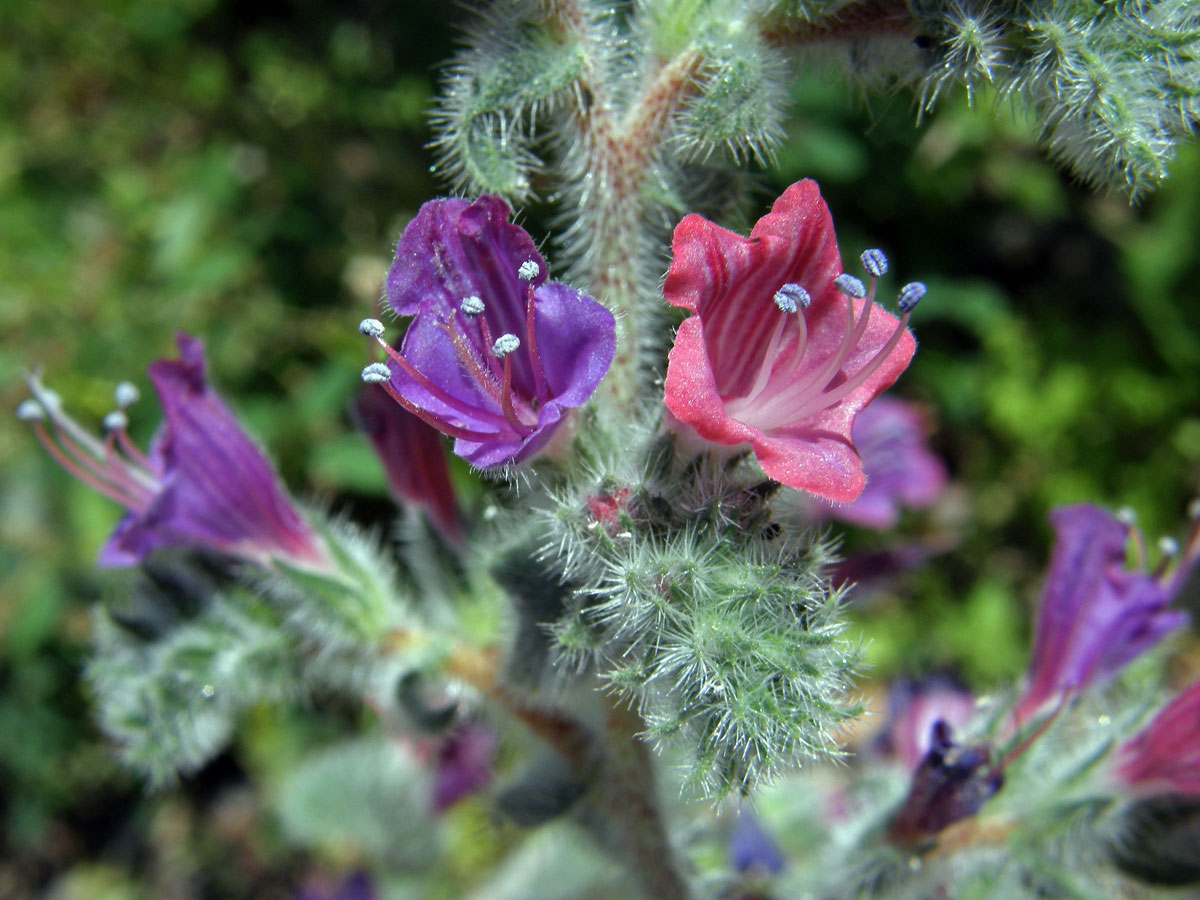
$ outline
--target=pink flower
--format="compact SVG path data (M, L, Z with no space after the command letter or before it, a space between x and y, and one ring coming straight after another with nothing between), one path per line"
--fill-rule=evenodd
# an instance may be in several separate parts
M906 328L910 312L925 291L921 284L910 284L901 293L901 320L874 305L874 277L869 293L854 276L844 275L830 215L815 182L806 180L790 186L746 239L694 214L684 218L673 233L673 259L663 291L669 303L694 313L679 328L669 360L665 391L669 425L682 435L729 447L750 445L768 478L837 502L851 502L861 495L867 481L851 435L856 415L899 377L915 353L915 340ZM873 277L885 273L886 261L878 251L867 251L862 260Z
M1146 729L1118 750L1116 777L1128 786L1151 792L1164 792L1200 797L1200 680L1184 690L1161 710Z

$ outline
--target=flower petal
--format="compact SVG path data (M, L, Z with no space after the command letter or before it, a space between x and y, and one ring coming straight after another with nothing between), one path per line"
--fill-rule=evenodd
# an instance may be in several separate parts
M610 368L615 352L615 320L612 313L601 304L564 284L550 281L534 291L534 325L539 355L542 361L548 389L558 406L569 408L579 407L592 395Z

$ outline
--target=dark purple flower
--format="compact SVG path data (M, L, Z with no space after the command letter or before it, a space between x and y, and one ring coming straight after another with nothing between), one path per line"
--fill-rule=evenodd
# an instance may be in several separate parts
M728 840L728 846L731 863L736 871L743 874L754 872L770 874L777 874L785 868L786 862L782 852L771 837L763 828L754 814L748 809L738 809Z
M102 551L100 563L107 566L135 566L153 551L170 547L203 547L261 562L277 557L308 567L323 568L329 563L321 540L291 503L272 467L217 394L208 386L202 341L180 333L177 339L181 359L155 361L148 370L165 412L165 422L146 455L135 446L127 434L125 413L120 409L106 417L107 439L100 442L63 412L58 397L30 378L35 400L24 403L18 415L30 420L49 453L67 470L129 510ZM123 409L137 394L131 385L118 387L118 405ZM55 430L53 438L42 423L47 417Z
M331 883L323 879L309 881L296 896L296 900L375 900L376 895L368 875L363 872L357 872L347 877L338 883Z
M857 500L845 505L832 507L828 515L850 524L881 531L893 528L899 519L901 507L920 509L932 505L945 489L947 478L945 466L928 448L925 438L926 428L920 411L915 405L883 394L858 414L852 433L854 445L858 448L867 482L866 487Z
M1117 751L1115 773L1118 780L1128 787L1147 793L1171 793L1200 798L1200 680L1181 692L1157 714L1147 728Z
M416 416L408 412L391 399L383 388L368 383L358 399L355 408L359 425L367 435L383 463L392 492L398 500L416 503L424 508L445 537L456 543L462 540L462 529L455 495L440 434Z
M916 844L933 837L949 825L974 815L1004 784L1003 770L992 762L992 750L986 743L962 747L953 742L951 728L943 721L937 721L931 726L929 750L914 773L909 795L889 826L888 838L898 844Z
M1170 578L1126 568L1126 547L1131 529L1103 509L1087 504L1056 509L1051 515L1056 541L1038 618L1026 692L1015 710L1018 723L1027 720L1049 702L1060 700L1115 675L1122 667L1188 621L1185 613L1168 608L1189 567L1182 564Z
M908 682L899 684L892 689L889 699L891 715L884 742L888 752L908 769L916 769L929 752L934 736L933 726L941 721L954 730L966 725L975 713L975 704L971 695L954 686L944 678L919 685Z
M439 199L424 204L401 237L386 285L387 301L398 316L413 317L398 353L382 342L380 322L368 319L360 328L389 351L389 361L366 367L363 379L382 384L395 401L456 441L454 452L480 469L523 462L545 446L569 410L585 404L608 371L615 351L615 319L602 305L562 283L547 281L547 266L528 233L508 221L510 208L498 197L485 196L472 203L464 199Z
M463 798L484 789L491 781L493 774L492 765L496 748L495 737L489 729L480 725L466 725L446 737L437 750L433 792L433 807L435 813L441 814Z

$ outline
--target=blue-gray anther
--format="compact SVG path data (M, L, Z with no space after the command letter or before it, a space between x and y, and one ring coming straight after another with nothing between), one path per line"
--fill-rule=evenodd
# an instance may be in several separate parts
M887 273L888 269L888 261L886 256L880 249L868 249L862 253L860 258L863 266L870 275L877 278L881 277Z
M811 297L805 288L798 284L792 283L785 283L775 294L773 298L775 304L782 311L789 314L795 313L802 308L808 308L811 304Z
M384 326L380 320L372 318L366 318L361 321L358 328L361 334L370 338L380 338L384 333Z
M137 402L140 396L140 391L134 384L125 381L117 384L114 390L114 396L116 404L119 408L124 409L132 405Z
M362 369L362 380L368 383L379 384L388 382L391 378L391 374L387 365L382 363L373 363Z
M531 281L538 276L540 269L539 264L532 260L528 260L520 264L518 271L518 277L522 280L527 282Z
M483 300L479 296L472 295L465 297L461 302L460 309L466 316L474 316L482 314L485 310L485 305Z
M48 388L42 387L40 392L35 391L38 395L38 400L46 412L52 413L61 408L61 396L56 392Z
M920 301L926 295L926 286L920 282L912 282L904 286L900 292L898 302L898 307L902 313L907 314L912 312Z
M18 420L27 422L40 421L45 418L45 412L41 405L36 400L30 399L25 399L17 408L15 413Z
M497 358L502 359L510 353L518 349L521 343L519 339L516 335L509 333L505 333L496 339L493 345L492 349Z
M103 426L106 431L115 431L122 430L128 427L128 419L125 413L120 410L115 410L108 413L103 420Z
M1115 513L1115 517L1119 522L1127 527L1131 527L1135 525L1137 521L1137 513L1133 508L1126 506L1118 509Z
M833 280L837 289L845 295L855 299L863 299L866 295L866 288L860 279L847 273L843 273Z
M1158 546L1160 551L1163 556L1168 558L1177 556L1180 551L1180 546L1177 540L1169 536L1164 536L1159 539Z

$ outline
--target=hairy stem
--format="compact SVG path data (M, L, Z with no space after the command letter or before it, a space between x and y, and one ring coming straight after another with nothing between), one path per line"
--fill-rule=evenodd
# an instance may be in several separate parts
M646 900L686 900L691 896L687 884L680 872L659 808L650 748L637 736L644 724L638 714L624 706L614 705L609 711L605 721L606 754L596 785L594 802L602 816L605 829L604 838L610 849L624 861L639 883Z
M639 375L643 370L643 354L647 340L646 311L654 308L659 274L650 222L650 195L663 146L670 134L673 119L695 82L702 56L690 47L670 59L650 58L642 68L640 83L627 99L613 90L614 77L594 51L604 46L604 37L595 33L595 24L580 3L563 0L550 7L551 22L587 48L588 62L577 86L576 103L570 117L574 146L583 149L567 160L564 173L570 201L567 205L576 216L563 240L577 260L571 272L611 307L618 320L618 351L602 391L620 412L635 408Z

